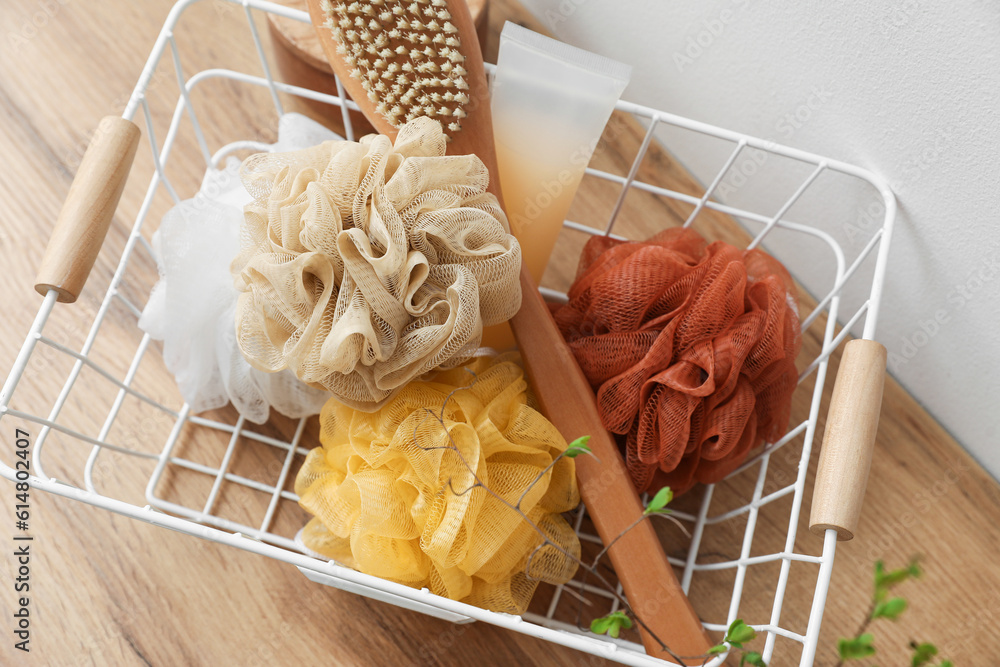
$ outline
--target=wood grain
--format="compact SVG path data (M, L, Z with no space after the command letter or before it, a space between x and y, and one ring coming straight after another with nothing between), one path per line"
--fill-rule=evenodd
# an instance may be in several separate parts
M836 529L840 541L853 539L862 510L878 428L886 368L886 348L875 340L852 340L845 344L841 364L831 399L819 462L810 516L810 531L821 536L829 529Z
M32 496L32 663L51 665L302 665L580 665L603 664L589 656L486 625L456 626L311 583L290 566L137 522L76 502L35 492ZM904 623L874 625L882 666L908 664L908 640L934 641L956 665L988 665L1000 649L993 627L1000 616L1000 570L993 565L1000 546L1000 492L997 485L892 379L887 382L868 492L855 540L839 546L816 665L834 665L836 637L855 633L868 607L874 559L901 566L912 553L923 553L924 579L900 589L912 603ZM111 0L100 3L0 3L0 72L0 143L5 149L0 171L0 252L5 268L5 317L0 318L0 370L10 368L41 300L31 287L41 255L89 137L105 114L121 112L172 2ZM141 146L130 180L86 288L75 305L58 305L44 333L79 350L113 273L152 172L148 146ZM259 72L239 6L206 2L193 5L176 35L188 76L210 65ZM206 82L194 93L213 147L246 136L273 142L277 130L267 95L219 82ZM46 415L72 365L63 355L39 347L14 395L13 408ZM117 377L123 377L139 341L133 315L115 304L101 329L94 359ZM139 450L159 452L170 421L130 401L111 436ZM141 504L151 468L112 455L95 473L99 491ZM90 391L71 397L61 417L97 434L114 394L94 376L80 377ZM623 173L642 139L642 130L616 116L595 159L599 167ZM168 172L181 196L192 195L205 168L188 125L183 126ZM682 205L639 195L626 201L623 223L659 228L687 216ZM653 150L638 175L683 192L700 192L699 186L666 151ZM781 622L794 628L810 605L816 568L793 564ZM725 615L733 583L721 575L694 579L691 599L702 617ZM748 572L740 615L768 618L776 569L769 566ZM746 522L737 519L711 527L704 537L704 557L724 560L738 555ZM47 473L77 484L88 452L54 438L46 454ZM611 209L618 191L599 183L585 182L570 216L594 224ZM155 72L149 96L160 141L178 91L171 68ZM155 355L149 355L137 381L142 390L176 408L179 404L172 378ZM760 514L753 543L754 553L783 549L788 524L786 513ZM281 460L273 449L242 442L232 472L245 476L262 475ZM125 293L141 306L155 280L156 268L146 255L137 252L129 266ZM573 277L580 239L568 235L544 282L557 287ZM240 520L259 511L261 500L225 488L218 510ZM207 495L204 478L177 470L160 491L164 496ZM766 493L795 477L798 455L793 448L772 458ZM206 435L189 439L183 454L210 464L220 459L226 442ZM505 18L538 25L523 9L506 0L491 7L492 61L496 33ZM740 242L746 236L726 217L708 212L703 223L713 237ZM807 531L808 494L797 526L796 551L817 554L822 542ZM0 535L13 535L13 486L1 482ZM293 503L282 503L275 524L290 530L305 519ZM25 664L8 633L0 643L0 664ZM5 460L11 455L16 419L0 421ZM152 230L171 202L159 194L148 219ZM745 497L749 481L742 476L731 481L732 497ZM0 595L4 611L14 608L14 592L5 584ZM801 418L809 402L797 394L794 411ZM294 425L279 420L267 429L282 434ZM798 664L794 650L771 664ZM810 334L803 343L813 356L820 343ZM14 571L9 548L4 548L5 574ZM694 496L676 501L684 509L698 502ZM720 487L715 502L730 501ZM807 479L812 488L816 456Z
M60 303L71 303L76 301L88 278L120 200L138 146L140 131L133 123L118 116L108 116L102 120L81 162L80 167L61 210L37 275L35 289L42 296L55 289Z

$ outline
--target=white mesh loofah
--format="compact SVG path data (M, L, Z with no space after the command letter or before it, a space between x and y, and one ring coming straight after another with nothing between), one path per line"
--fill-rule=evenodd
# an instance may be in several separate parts
M162 342L165 365L175 376L182 395L195 413L224 406L230 401L246 419L259 424L266 421L271 407L292 418L317 414L331 394L303 383L290 372L268 373L253 368L246 362L237 345L234 321L238 294L228 267L239 251L243 206L252 200L239 180L239 161L232 157L224 170L208 169L199 194L168 211L152 239L160 276L139 321L140 328ZM279 124L279 140L272 150L285 151L300 149L337 138L333 133L300 114L285 114Z
M313 148L284 154L268 153L249 157L240 171L254 202L246 206L242 251L231 266L240 295L236 316L238 344L253 366L269 372L290 368L302 381L330 390L342 402L359 410L376 410L407 382L437 368L450 368L467 361L479 345L484 327L508 320L520 307L520 249L494 196L486 191L490 173L476 156L444 156L446 141L438 122L422 117L403 126L394 144L385 136L371 135L358 142L328 142Z

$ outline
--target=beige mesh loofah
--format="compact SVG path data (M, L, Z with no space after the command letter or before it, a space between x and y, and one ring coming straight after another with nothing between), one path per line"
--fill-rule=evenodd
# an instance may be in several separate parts
M375 410L406 382L434 369L453 367L467 360L479 345L483 328L510 319L520 306L520 249L494 196L486 192L490 173L476 156L444 156L446 142L438 122L422 117L403 126L394 145L386 136L370 135L357 142L328 142L306 150L280 154L258 154L247 159L240 173L255 202L246 206L242 250L232 267L240 298L235 321L240 348L254 367L271 372L290 367L301 380L332 391L341 401L358 409Z
M560 514L579 505L573 460L565 457L550 465L568 445L553 425L530 406L531 397L515 352L495 358L477 357L464 367L441 372L431 380L408 383L381 411L362 413L331 400L320 415L322 447L310 451L294 485L302 506L314 515L302 534L308 548L363 572L499 612L523 613L539 581L562 584L573 576L578 563L550 545L544 547L541 535L504 501L519 508L555 544L578 559L581 548L576 535Z

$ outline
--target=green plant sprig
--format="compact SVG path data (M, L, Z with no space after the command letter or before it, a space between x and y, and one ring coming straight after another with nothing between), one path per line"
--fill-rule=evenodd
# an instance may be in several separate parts
M755 667L768 667L761 653L747 650L743 645L756 639L756 631L741 619L736 619L729 627L722 643L716 645L709 649L708 656L721 654L733 649L740 651L740 667L747 665Z
M722 654L736 648L740 653L740 667L750 666L755 667L768 667L761 653L747 650L744 645L756 639L756 631L741 619L737 619L730 625L722 642L712 647L702 656L696 656L704 659L702 664L714 656ZM631 629L633 625L629 615L623 611L616 611L595 619L590 623L590 630L596 634L606 634L617 639L620 635L621 629Z
M914 555L906 567L886 572L884 563L880 560L876 562L874 569L874 587L872 601L867 614L854 638L839 638L838 645L839 661L836 667L841 667L845 661L864 659L877 654L873 633L866 631L872 621L880 619L898 620L910 605L904 597L889 595L893 588L902 583L922 576L922 571L918 563L919 557ZM913 652L911 667L953 667L952 661L948 660L934 662L938 653L938 648L934 644L911 642L910 646Z

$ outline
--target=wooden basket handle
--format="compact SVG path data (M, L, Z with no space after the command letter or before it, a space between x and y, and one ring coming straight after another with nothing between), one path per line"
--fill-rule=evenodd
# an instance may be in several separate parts
M76 301L95 262L118 204L136 152L140 131L133 122L117 116L108 116L102 120L85 153L58 218L36 277L35 289L44 296L50 290L57 290L59 302L71 303Z
M847 342L836 381L828 414L811 508L810 527L812 532L821 535L828 529L836 529L839 540L850 540L854 536L862 508L880 414L886 367L886 347L874 341L857 339Z

